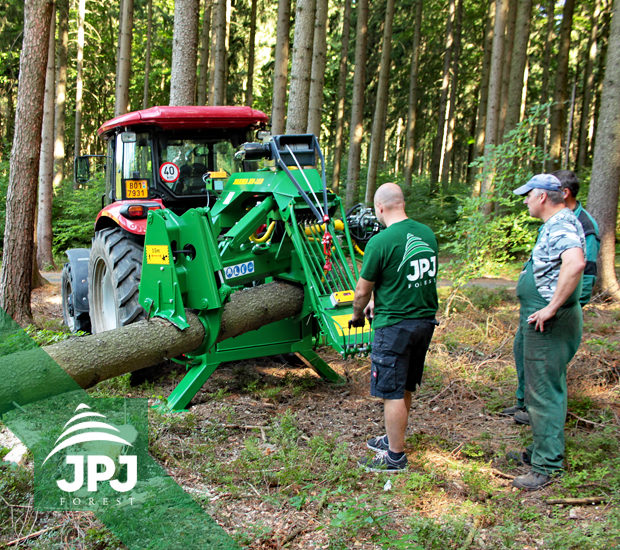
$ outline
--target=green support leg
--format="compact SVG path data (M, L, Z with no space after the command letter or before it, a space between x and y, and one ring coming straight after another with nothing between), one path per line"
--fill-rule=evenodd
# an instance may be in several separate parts
M308 362L321 378L327 382L340 385L346 383L346 380L337 373L313 350L309 348L295 350Z
M218 361L213 363L202 363L191 368L170 395L167 400L167 408L172 411L179 411L184 410L192 399L220 364Z

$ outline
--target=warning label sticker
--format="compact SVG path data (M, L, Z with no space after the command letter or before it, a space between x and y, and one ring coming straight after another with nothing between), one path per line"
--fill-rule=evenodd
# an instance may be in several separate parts
M169 257L170 257L169 251L169 247L166 245L146 245L146 256L147 264L160 265L170 265Z

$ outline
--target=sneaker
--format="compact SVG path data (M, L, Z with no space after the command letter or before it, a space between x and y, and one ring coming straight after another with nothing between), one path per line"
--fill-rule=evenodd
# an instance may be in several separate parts
M388 440L387 434L382 436L374 437L367 441L367 447L372 450L377 452L386 451L389 449Z
M513 416L515 423L525 425L530 425L530 421L528 412L525 410L520 410L522 411L517 411Z
M548 485L552 480L551 476L539 473L532 470L527 474L515 477L512 483L513 486L524 490L533 491L538 490Z
M524 407L518 405L514 405L514 406L509 407L502 410L500 414L502 415L509 416L514 416L517 412L521 411L525 411Z
M529 454L525 451L520 452L512 451L506 454L506 458L515 462L520 465L531 465L531 459Z
M358 465L365 468L366 471L371 472L378 472L395 473L406 470L408 465L407 455L403 455L399 460L395 461L390 458L387 451L381 451L373 458L365 458L358 461Z

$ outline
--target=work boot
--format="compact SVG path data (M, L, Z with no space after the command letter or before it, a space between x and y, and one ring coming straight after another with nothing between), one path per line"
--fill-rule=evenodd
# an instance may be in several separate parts
M373 458L365 458L358 461L358 465L365 468L366 471L370 472L374 472L397 473L406 470L408 465L408 460L405 454L398 460L394 460L390 458L387 451L381 451Z
M515 405L510 407L509 407L502 410L500 414L502 415L509 416L514 416L517 412L521 411L525 411L525 409L523 406Z
M552 479L550 476L536 472L532 470L527 474L522 475L515 477L512 483L513 486L524 490L533 491L540 489L551 483Z
M525 425L530 425L530 421L528 412L525 410L520 410L522 411L517 411L513 416L515 423Z
M506 458L515 462L520 465L527 465L527 466L531 465L531 459L529 454L525 451L519 452L515 451L511 451L506 454Z
M382 436L374 437L367 441L367 447L372 450L379 452L384 451L388 451L389 447L387 434Z

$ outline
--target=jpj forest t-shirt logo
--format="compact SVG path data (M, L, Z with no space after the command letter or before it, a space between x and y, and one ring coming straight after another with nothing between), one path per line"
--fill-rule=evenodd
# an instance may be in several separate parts
M427 279L424 283L432 282L432 278L437 274L437 258L433 249L420 238L412 234L407 234L407 241L403 258L398 268L398 272L407 262L413 269L413 273L407 274L407 278L410 282L409 286L414 282L416 287L421 285L415 281L423 279ZM430 251L434 256L415 259L417 256L423 254L427 255Z
M82 509L95 506L132 505L133 501L130 491L135 488L138 482L138 453L135 447L138 433L135 427L128 423L118 424L108 421L106 415L94 410L88 404L80 403L75 408L73 416L62 426L62 432L55 441L53 446L39 467L46 486L46 502L50 502L50 493L57 493L54 499L60 509Z

